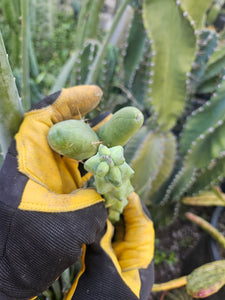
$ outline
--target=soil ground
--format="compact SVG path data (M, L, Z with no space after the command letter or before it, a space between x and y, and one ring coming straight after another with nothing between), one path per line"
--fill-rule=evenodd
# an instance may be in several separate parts
M188 274L197 267L212 260L209 247L209 237L199 228L183 217L179 218L171 224L162 229L155 229L156 233L155 267L155 282L158 283L166 282L184 275ZM209 221L213 212L213 208L192 208L188 210L200 216L202 216ZM162 293L151 293L149 300L161 300Z

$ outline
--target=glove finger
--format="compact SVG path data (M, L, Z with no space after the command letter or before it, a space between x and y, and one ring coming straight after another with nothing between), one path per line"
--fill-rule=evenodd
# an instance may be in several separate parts
M132 193L128 198L128 204L125 208L123 213L124 219L125 228L124 239L123 241L115 241L113 244L113 248L118 260L122 270L129 270L135 268L147 268L151 262L153 258L154 250L154 232L153 223L145 213L142 206L141 201L139 197L136 193Z
M101 90L96 86L78 86L67 89L63 89L56 101L51 105L39 110L34 110L26 114L19 131L15 137L18 154L18 165L20 172L26 175L30 178L36 181L53 191L60 193L64 192L61 187L68 187L66 192L82 187L84 181L80 179L80 174L78 168L78 162L67 158L63 158L49 147L47 140L48 131L53 124L66 119L77 118L86 113L95 107L99 101L102 94Z
M53 118L57 122L64 120L74 118L79 118L94 109L98 104L102 96L102 91L98 86L92 85L79 85L81 86L76 86L68 88L65 88L60 91L54 93L44 98L37 104L32 107L32 110L38 110L48 107L46 106L51 106L53 111ZM59 120L57 121L57 117Z

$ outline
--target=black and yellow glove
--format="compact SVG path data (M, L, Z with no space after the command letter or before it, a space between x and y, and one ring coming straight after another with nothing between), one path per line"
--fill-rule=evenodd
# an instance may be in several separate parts
M123 223L116 226L115 230L109 220L107 220L107 228L103 235L91 245L84 246L84 250L82 258L82 268L70 291L64 300L114 300L118 299L129 300L148 300L154 280L153 260L154 244L154 228L147 211L136 193L132 193L128 198L128 205L125 207L123 215Z
M27 113L21 126L10 148L0 173L0 258L0 300L19 299L28 299L39 294L50 286L64 270L81 258L83 245L90 245L96 242L96 239L105 227L107 214L102 197L93 189L82 188L85 182L92 176L88 173L82 176L79 170L79 163L74 160L61 156L53 152L48 145L46 137L49 129L53 124L63 120L74 118L78 119L93 109L98 103L102 95L101 90L95 86L79 86L74 88L64 89L60 92L46 98L40 103L38 108Z

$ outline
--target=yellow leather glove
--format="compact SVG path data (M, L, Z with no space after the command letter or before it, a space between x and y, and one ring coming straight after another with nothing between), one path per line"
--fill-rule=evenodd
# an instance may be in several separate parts
M99 235L99 240L96 240L93 244L85 246L82 258L82 268L68 294L64 300L91 300L95 299L102 300L114 300L119 299L128 300L148 300L154 280L153 260L154 244L154 231L153 224L149 217L147 210L136 193L132 193L128 198L128 204L125 208L123 214L123 223L118 225L115 229L108 219L107 222L107 228L103 235Z
M10 148L0 173L0 255L1 259L0 266L0 300L11 299L28 299L39 294L50 286L64 270L80 259L83 245L93 244L99 234L105 227L107 214L102 197L93 189L82 188L85 182L90 178L91 174L81 175L79 168L79 162L59 155L51 150L47 142L47 134L49 129L54 123L71 118L78 119L93 109L98 103L102 95L101 90L95 86L79 86L65 89L46 98L38 104L38 108L27 113Z

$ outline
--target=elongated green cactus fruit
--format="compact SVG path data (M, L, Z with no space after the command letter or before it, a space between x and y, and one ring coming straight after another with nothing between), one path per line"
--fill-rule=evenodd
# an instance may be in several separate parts
M97 132L97 134L102 142L107 146L112 147L118 145L124 146L135 132L142 126L144 119L143 115L140 110L134 107L125 107L114 113L111 119L101 126Z
M217 261L210 263L206 264L194 270L191 274L187 276L187 284L186 286L187 292L195 298L204 298L209 296L217 292L225 283L225 260L219 260L221 261Z
M195 29L187 12L179 5L180 1L162 0L145 0L143 6L143 13L144 23L149 37L152 41L152 63L155 67L151 71L152 76L149 80L149 84L147 104L152 106L157 117L157 121L159 125L164 131L169 130L174 126L178 118L181 114L183 110L186 97L186 86L187 74L191 69L191 63L194 61L196 49L196 40Z
M77 160L81 160L86 159L96 154L99 145L98 141L99 141L98 137L89 125L84 122L80 120L68 120L57 123L50 128L47 139L49 144L53 150L60 154Z
M133 190L133 188L130 182L130 178L134 172L126 162L124 157L123 150L123 146L117 146L110 148L100 144L98 151L96 155L90 158L85 162L84 167L86 170L94 174L95 181L95 185L98 192L103 195L106 201L106 206L109 210L109 218L113 224L118 221L122 212L124 208L128 203L127 198Z

